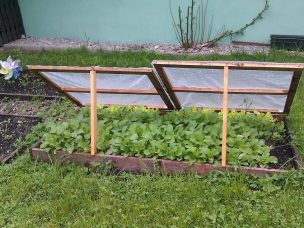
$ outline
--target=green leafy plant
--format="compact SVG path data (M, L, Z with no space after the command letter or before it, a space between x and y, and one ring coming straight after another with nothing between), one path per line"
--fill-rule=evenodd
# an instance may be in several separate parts
M98 135L97 148L100 153L128 156L169 159L172 160L185 160L191 163L197 162L206 163L220 163L221 149L222 114L208 109L200 110L193 108L188 108L178 111L173 111L161 116L158 110L148 109L141 107L123 107L113 106L107 109L99 107L98 112ZM271 163L275 163L277 159L273 156L270 156L270 146L265 144L265 140L279 140L284 129L282 124L276 122L270 114L264 114L257 112L253 113L230 111L228 117L228 137L227 141L228 149L228 163L232 165L236 165L259 166L264 167ZM54 151L63 150L71 153L76 152L89 152L90 146L89 109L83 108L76 116L68 120L59 122L51 122L47 124L48 133L43 134L41 147L47 151Z

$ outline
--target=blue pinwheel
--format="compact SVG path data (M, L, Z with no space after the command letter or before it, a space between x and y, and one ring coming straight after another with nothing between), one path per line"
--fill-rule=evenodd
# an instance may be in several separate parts
M20 60L17 60L13 61L11 57L12 56L9 56L6 61L0 61L1 68L0 70L0 74L4 75L6 80L8 80L12 78L16 80L20 77L20 72L22 71L22 67L20 65Z

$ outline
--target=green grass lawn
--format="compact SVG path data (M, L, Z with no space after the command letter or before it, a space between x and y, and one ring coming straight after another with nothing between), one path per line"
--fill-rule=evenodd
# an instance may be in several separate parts
M303 171L292 172L282 175L262 178L246 177L240 174L214 173L201 177L193 175L177 176L114 174L103 166L92 169L70 165L62 166L37 163L30 160L28 150L44 131L43 125L38 125L24 141L18 144L26 153L10 164L0 166L0 227L63 227L67 226L86 227L143 227L149 225L154 227L163 226L188 227L222 226L227 227L304 227L304 175ZM285 52L279 52L275 51L268 54L249 55L241 53L235 53L228 56L215 55L202 57L175 56L141 52L101 52L91 53L84 50L75 50L32 53L22 53L16 50L11 53L14 58L20 58L23 65L30 64L53 65L73 65L86 66L90 65L113 66L150 66L151 61L155 59L183 59L216 60L270 61L281 62L304 62L304 57L297 54L291 55ZM302 80L289 118L295 143L304 156L304 102L302 98L304 94L304 80ZM53 118L65 112L67 116L73 112L73 105L68 102L62 102L43 114L48 118ZM9 54L1 52L0 59L4 59Z
M167 226L184 227L203 227L207 226L230 227L301 227L304 223L304 196L303 189L304 177L303 173L290 173L284 176L263 178L250 178L237 174L225 174L215 173L202 177L192 175L184 176L138 175L125 174L115 175L106 175L83 168L70 165L62 167L56 165L40 164L30 161L29 155L25 155L13 163L0 168L0 227L63 227L63 225L81 227L102 227L106 226L117 227L145 227L149 225L153 227Z

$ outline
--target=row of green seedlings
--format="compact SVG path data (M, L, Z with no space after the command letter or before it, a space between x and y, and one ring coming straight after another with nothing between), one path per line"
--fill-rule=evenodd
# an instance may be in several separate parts
M163 115L157 110L140 107L123 107L113 106L108 108L98 107L97 146L98 153L104 154L167 159L173 160L206 163L219 164L221 158L222 134L222 114L209 109L199 110L195 108L188 108L177 111L173 111ZM284 125L276 121L269 112L265 114L257 112L251 113L243 111L239 112L231 111L228 114L227 159L229 165L242 165L254 167L266 167L271 163L277 163L277 158L270 155L271 146L283 137ZM53 152L61 150L71 153L76 152L90 152L90 113L88 108L82 108L75 116L63 122L50 122L46 123L47 132L42 137L41 148L49 152Z

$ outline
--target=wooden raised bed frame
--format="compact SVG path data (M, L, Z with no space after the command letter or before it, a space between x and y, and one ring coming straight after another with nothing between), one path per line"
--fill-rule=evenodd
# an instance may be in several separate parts
M104 155L98 155L96 147L97 139L97 107L96 94L101 93L124 94L159 94L169 109L181 109L181 103L174 92L223 93L223 106L216 109L223 111L222 132L222 142L221 165L202 164L196 163L191 166L186 161L173 161L158 159L156 162L161 173L175 173L190 172L200 174L205 174L212 170L231 171L235 169L227 164L226 158L227 148L227 127L228 93L239 94L256 94L287 95L284 111L270 109L256 110L263 112L270 112L275 115L278 119L284 120L286 116L289 112L304 68L304 64L268 63L251 62L195 61L152 61L153 68L127 68L105 67L80 67L58 66L27 66L28 70L38 71L43 78L76 103L80 104L76 99L66 92L90 92L90 104L81 104L82 105L90 106L91 112L91 154L77 153L69 154L60 150L55 154L49 154L38 148L39 144L33 146L31 153L31 157L38 160L47 161L56 160L60 162L73 162L79 164L91 165L93 162L112 161L115 168L121 171L135 172L142 173L147 171L152 172L156 172L152 159ZM275 89L228 89L228 85L229 69L259 70L282 71L294 71L289 90ZM223 89L213 88L173 87L163 68L166 67L195 68L224 69L223 80ZM101 89L96 88L96 73L127 74L146 74L154 86L155 90L125 90ZM85 72L89 74L90 82L90 88L62 88L47 79L42 71L77 72ZM257 175L281 173L286 170L242 167L238 167L238 171ZM300 165L298 152L295 154L297 166ZM161 84L157 79L157 74L162 82ZM142 163L146 168L142 169ZM158 107L149 107L152 108L160 108Z
M63 151L56 151L56 153L49 153L40 148L40 141L32 146L30 153L32 159L34 160L52 163L57 162L61 164L65 164L72 163L80 165L84 165L90 167L99 164L110 162L113 168L118 172L145 173L177 174L192 173L202 175L206 174L212 171L229 172L239 172L248 175L255 175L260 176L278 174L289 172L288 170L278 169L261 168L240 166L241 167L236 168L226 164L225 166L221 165L215 165L207 163L195 163L191 165L186 161L178 161L159 159L154 160L150 158L126 157L119 155L106 155L98 154L92 155L89 153L78 153L78 152L70 154ZM294 163L296 169L300 169L302 166L301 156L297 150L293 147ZM288 124L285 123L288 138L290 138L290 134L288 128Z
M52 163L57 162L61 164L67 164L72 163L80 165L91 166L109 162L115 170L119 172L144 173L178 174L188 173L192 173L200 175L203 175L215 170L223 172L228 171L235 171L249 175L255 175L260 176L284 173L288 171L280 169L275 169L247 167L242 166L237 168L227 165L226 166L209 164L210 163L195 163L191 165L186 161L178 161L159 159L154 160L150 158L127 157L116 155L91 155L88 153L74 153L70 154L63 151L56 151L56 154L47 152L39 148L41 143L37 143L32 148L30 154L32 159L34 160Z

